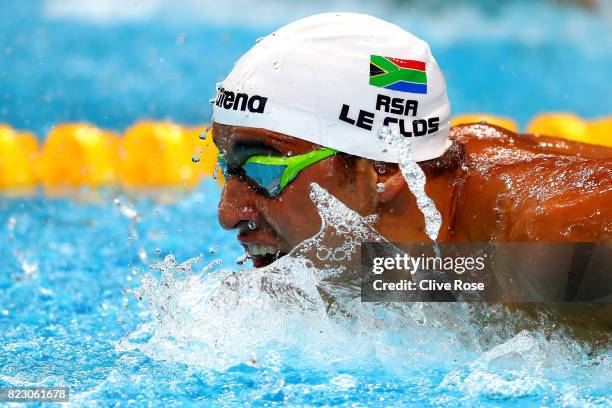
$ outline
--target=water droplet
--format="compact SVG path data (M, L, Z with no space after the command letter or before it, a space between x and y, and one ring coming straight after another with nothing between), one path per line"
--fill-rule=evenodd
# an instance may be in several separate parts
M427 235L434 241L436 240L442 223L442 218L433 201L425 192L426 177L423 171L414 159L413 154L413 148L410 141L402 137L397 130L392 130L388 127L382 127L379 133L379 138L385 142L393 151L399 159L399 166L401 173L407 184L411 192L415 195L418 207L424 217L426 230Z
M384 183L377 183L376 187L376 191L379 193L380 193L384 192L386 188Z
M280 66L280 65L279 61L274 61L272 65L272 66L275 70L279 70Z
M16 224L16 219L13 217L9 217L7 224L8 224L8 229L12 231L14 228Z
M215 254L216 252L216 248L214 247L209 247L208 251L210 255L211 254Z
M248 225L249 229L253 230L256 229L257 226L255 221L254 220L250 220L248 223Z
M161 248L155 248L155 253L160 254L161 252Z
M207 136L207 131L203 131L205 132L200 133L199 138L201 140L206 140Z
M265 37L260 37L256 39L255 42L256 44L261 42Z
M195 155L192 158L192 162L195 163L201 162L200 161L200 157L199 157Z
M374 214L372 214L365 217L364 216L364 221L368 224L372 225L376 223L378 220L378 215Z

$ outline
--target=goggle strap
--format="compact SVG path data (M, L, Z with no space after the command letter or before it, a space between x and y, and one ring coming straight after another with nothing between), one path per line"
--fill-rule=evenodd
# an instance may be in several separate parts
M330 148L324 148L316 150L300 155L287 158L285 164L287 167L282 176L281 175L280 185L283 189L304 169L309 166L334 154L338 151Z

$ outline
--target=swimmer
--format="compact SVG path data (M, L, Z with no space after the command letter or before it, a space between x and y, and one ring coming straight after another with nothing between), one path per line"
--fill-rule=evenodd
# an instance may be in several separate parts
M236 63L235 67L219 87L214 103L213 137L227 181L219 205L219 223L226 229L238 229L238 239L251 256L255 267L264 267L319 231L322 221L309 197L310 185L314 181L360 215L377 214L376 230L388 240L398 242L427 241L423 217L398 168L398 157L377 135L382 126L390 126L411 141L415 158L426 175L426 191L444 218L437 240L487 242L595 242L612 241L612 149L541 136L519 135L499 127L479 124L450 127L450 109L443 75L427 44L399 27L364 14L332 13L304 18L282 28L260 41Z

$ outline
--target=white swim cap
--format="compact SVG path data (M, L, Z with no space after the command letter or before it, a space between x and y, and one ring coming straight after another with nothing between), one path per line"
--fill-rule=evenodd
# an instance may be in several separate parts
M368 159L397 163L399 158L378 136L379 130L386 125L399 131L411 140L415 160L422 161L440 157L449 146L450 110L443 75L426 42L395 25L364 14L342 13L326 13L304 18L285 26L257 42L253 48L240 58L226 79L220 84L214 103L214 122L222 124L267 129Z

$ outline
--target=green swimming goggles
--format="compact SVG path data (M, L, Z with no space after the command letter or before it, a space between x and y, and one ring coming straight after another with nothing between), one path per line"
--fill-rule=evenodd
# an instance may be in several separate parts
M269 196L274 197L278 196L286 187L289 183L293 181L302 170L330 156L334 155L337 151L330 148L321 148L304 154L293 156L278 156L258 155L250 156L242 165L235 167L229 167L227 162L222 155L218 155L218 162L226 181L233 175L242 179L247 178L252 181L255 186L265 191Z

